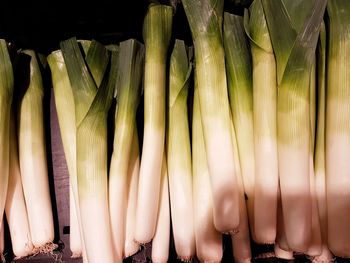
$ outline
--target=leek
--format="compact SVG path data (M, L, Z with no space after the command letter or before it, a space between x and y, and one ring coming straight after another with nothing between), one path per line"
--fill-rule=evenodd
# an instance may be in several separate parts
M33 254L33 247L28 219L27 208L25 202L23 191L19 164L16 122L14 114L11 114L10 125L10 134L9 141L10 145L9 176L9 180L6 204L5 208L6 216L10 232L12 246L12 250L17 259Z
M13 92L14 79L12 66L8 50L6 41L0 38L0 87L1 91L0 96L0 146L1 144L0 153L0 165L1 169L0 182L0 219L2 219L4 212L7 193L8 184L9 176L9 136L10 112L12 100ZM2 220L0 220L0 230L2 227Z
M228 91L230 98L230 104L234 127L237 136L238 150L244 186L244 190L247 197L247 204L249 219L253 237L255 236L254 225L254 191L255 183L254 150L253 117L253 108L252 77L251 57L247 39L244 31L243 18L239 16L231 15L225 12L224 21L224 43L226 59L226 67L228 82Z
M124 254L126 258L136 253L140 248L140 244L136 242L134 238L135 236L136 209L138 190L139 169L140 163L139 145L138 138L138 133L137 128L135 123L135 126L133 134L133 138L130 156L130 160L128 169L128 173L131 175L128 178L128 198L126 212L125 241L124 250Z
M349 76L350 72L350 2L341 0L328 0L327 10L329 18L329 45L327 48L327 74L326 107L326 126L325 130L326 138L326 192L327 206L328 228L328 247L335 256L350 258L350 227L349 223L350 209L350 122L350 80Z
M254 145L255 167L254 222L254 235L253 237L256 242L266 244L275 242L277 223L277 201L278 179L278 163L277 140L277 92L276 69L276 64L274 55L261 0L255 0L250 7L245 13L245 29L250 39L253 69L252 79L253 87L253 101Z
M234 156L231 136L230 109L228 97L225 64L225 58L222 40L223 0L184 0L182 1L194 42L195 56L195 73L198 78L198 88L200 107L206 151L212 190L213 204L214 224L217 230L224 233L232 233L236 232L239 222L239 196L234 164Z
M119 52L118 70L117 87L116 91L118 104L115 116L115 125L113 149L109 175L109 205L114 248L120 261L124 257L123 253L125 244L126 226L126 219L128 199L128 185L131 175L128 171L131 153L136 120L136 111L140 100L141 90L141 84L144 52L143 45L134 39L130 39L120 43Z
M315 258L321 262L331 262L333 257L327 245L327 215L326 192L326 184L325 161L325 115L326 109L325 105L326 99L326 37L326 30L325 25L323 22L320 29L320 34L316 56L317 62L317 123L315 147L315 179L316 193L318 204L318 208L321 231L322 249L321 255L320 255Z
M157 222L156 231L154 237L152 241L152 250L151 254L152 262L157 263L164 263L168 262L169 258L170 229L170 214L169 193L168 182L167 165L165 156L164 154L162 163L161 180L161 187L159 208Z
M33 50L26 50L20 55L31 60L25 69L29 75L29 79L26 83L24 94L19 100L18 117L18 136L19 152L20 170L28 215L30 229L33 245L40 251L52 250L56 247L52 245L54 238L54 230L52 209L49 185L46 152L43 106L44 88L39 65L36 54ZM19 70L18 75L22 76L23 72Z
M192 67L188 58L184 41L176 40L171 55L170 62L168 102L168 121L166 137L166 145L168 168L171 213L171 217L175 247L178 257L182 260L189 260L195 255L195 243L193 219L192 177L191 154L190 138L188 121L187 100L189 86Z
M235 235L231 236L233 249L233 256L236 263L242 263L251 262L252 254L250 242L250 237L248 217L246 204L245 200L243 180L242 176L239 156L238 149L238 143L237 138L234 127L232 121L232 138L235 155L235 162L236 172L239 188L239 198L240 216L239 221L238 231Z
M326 0L297 1L293 0L278 0L274 1L262 0L274 52L276 57L278 88L277 111L278 158L281 195L286 235L287 241L291 249L297 252L305 252L310 245L311 233L311 212L312 208L310 190L309 163L310 139L310 116L309 101L310 93L309 86L311 69L321 22L324 14Z
M70 83L65 63L61 51L59 50L51 53L47 58L51 73L52 82L56 108L61 137L68 169L70 181L70 241L70 248L73 254L73 257L80 255L81 251L82 232L81 225L81 221L79 209L77 186L76 161L76 137L75 116L74 112L75 110L73 94Z
M220 262L223 256L222 239L222 234L215 229L213 218L213 201L210 178L204 141L198 91L198 78L195 74L194 78L195 86L193 100L192 131L192 147L193 191L194 222L194 226L196 247L196 255L201 262Z
M101 262L115 262L116 258L114 254L110 224L108 204L107 163L107 113L112 101L116 80L118 52L111 52L110 59L107 57L110 62L104 74L100 86L95 82L89 69L85 62L75 38L72 38L60 43L63 56L73 93L75 107L76 127L76 149L77 171L79 202L84 241L86 248L87 258L90 263ZM99 44L93 41L96 49L105 49ZM92 54L100 54L101 51ZM99 60L91 59L92 62Z
M290 260L294 259L293 254L293 250L290 249L286 239L286 235L284 221L281 196L280 189L278 186L278 198L277 203L278 201L277 208L277 226L276 241L274 247L275 256L278 258Z
M173 10L170 6L150 4L144 19L143 32L143 36L146 50L145 54L144 85L144 124L143 141L140 170L136 219L136 225L135 240L141 243L147 243L153 238L156 228L158 207L159 203L162 158L164 149L165 131L165 98L166 76L166 63L169 43L171 37Z
M310 141L309 164L310 187L311 203L312 201L311 219L311 238L309 247L306 252L307 255L312 257L320 255L322 247L321 234L320 224L319 217L317 201L315 181L314 158L315 139L316 121L316 61L314 56L314 60L312 66L310 80Z

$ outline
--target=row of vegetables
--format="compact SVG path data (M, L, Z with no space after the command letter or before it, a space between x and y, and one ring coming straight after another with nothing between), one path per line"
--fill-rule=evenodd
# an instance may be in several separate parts
M181 0L193 37L193 46L187 47L184 41L172 37L174 7L151 3L144 18L142 43L134 39L106 46L94 40L90 41L73 38L62 41L59 49L45 57L31 50L13 52L5 40L0 40L0 168L0 217L5 210L15 256L22 257L55 249L52 213L46 159L43 97L46 91L40 72L47 66L50 71L60 131L70 177L70 244L73 257L83 257L83 262L119 262L137 252L142 245L152 241L152 262L168 262L170 231L172 227L176 253L181 260L189 261L196 256L201 262L221 262L223 254L222 234L231 234L235 262L248 262L252 261L251 240L259 244L274 244L276 257L291 259L295 253L308 255L316 262L332 262L334 256L350 258L350 115L350 1L339 0L255 0L242 16L224 12L224 0ZM114 114L113 142L108 140L108 114ZM136 118L142 100L143 128ZM107 155L109 143L114 145L112 156ZM0 253L4 243L0 238Z

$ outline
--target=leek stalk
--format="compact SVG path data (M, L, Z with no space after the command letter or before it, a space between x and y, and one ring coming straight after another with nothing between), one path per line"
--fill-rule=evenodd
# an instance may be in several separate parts
M0 152L0 165L1 169L0 182L0 219L2 219L4 214L7 192L9 176L9 135L10 113L13 93L14 85L14 79L12 66L8 50L6 41L0 38L0 90L1 88L0 97L0 143L1 147ZM2 227L2 220L0 220L0 230Z
M327 243L327 214L326 191L326 182L325 159L325 134L326 90L326 30L325 25L323 22L320 29L320 35L316 54L317 66L317 123L315 147L315 179L316 193L318 204L318 208L321 231L322 247L321 255L317 256L316 259L321 262L332 262L333 256L329 250Z
M196 248L196 255L201 262L220 262L223 256L222 241L222 234L215 229L213 218L213 200L207 157L205 148L204 139L201 116L199 101L198 86L198 79L196 73L194 77L195 87L193 101L192 132L192 151L193 187L194 225Z
M253 101L251 55L249 49L249 44L244 31L243 17L225 13L224 16L224 44L226 59L226 67L228 83L228 90L230 101L231 110L234 128L237 136L238 150L244 186L244 191L247 197L247 204L248 212L252 235L254 238L254 196L255 180L254 147L253 118Z
M166 158L164 153L162 164L161 177L161 187L159 208L157 221L156 230L154 237L152 241L152 255L151 253L152 262L157 263L164 263L168 262L169 258L170 233L170 210L169 195L168 178Z
M6 204L5 208L6 216L10 232L12 246L12 250L16 258L21 258L32 254L34 249L31 236L28 219L27 209L24 197L21 177L18 156L18 148L16 124L16 120L14 114L11 114L10 127L10 139L9 137L10 147L9 180Z
M296 252L306 252L310 244L311 234L311 217L312 206L310 190L309 162L310 142L310 97L310 74L320 27L326 4L326 0L297 1L291 0L278 0L274 1L262 0L263 6L273 48L276 57L278 89L277 108L278 163L279 167L280 185L286 236L289 247Z
M136 225L135 240L140 243L147 243L152 239L155 233L156 226L160 192L161 170L165 139L165 109L166 65L168 48L170 41L172 29L173 10L170 6L150 4L144 19L143 30L143 35L145 46L144 95L144 124L143 141L140 170L136 219Z
M70 85L69 78L61 50L58 50L51 53L48 57L48 62L51 72L52 83L58 120L63 147L69 175L70 189L70 248L72 252L72 257L79 256L82 251L81 242L83 241L78 197L77 184L76 159L76 136L75 111L73 92ZM83 256L84 260L86 260L86 256Z
M188 92L192 67L189 60L184 41L180 40L176 40L171 55L170 62L168 102L168 122L166 136L166 145L168 169L171 218L175 247L178 257L182 260L190 260L195 254L195 244L193 214L192 177L191 151L188 118L187 102Z
M29 75L29 79L25 86L23 96L20 98L18 112L18 134L19 154L20 170L28 215L29 226L33 244L37 250L46 252L55 248L52 244L54 237L54 230L52 209L49 185L46 152L45 136L43 106L44 88L38 60L36 54L33 50L25 50L21 55L26 58L30 59L29 65L24 65ZM23 73L21 70L18 75Z
M235 162L236 172L239 188L239 192L240 222L238 227L238 231L235 235L231 236L233 249L233 256L236 263L242 263L251 262L252 256L250 236L248 215L247 210L244 192L244 188L242 175L240 162L238 150L238 145L237 138L234 127L232 121L232 138L235 155Z
M311 216L311 238L309 247L306 253L308 256L313 257L320 255L322 248L321 233L319 217L317 200L316 191L315 181L314 156L315 142L316 120L316 56L314 59L312 66L310 80L310 147L309 160L310 192L312 205Z
M120 43L119 49L118 72L116 95L118 104L115 115L115 124L113 150L109 175L109 205L114 248L120 261L124 258L124 251L126 236L126 218L128 202L128 192L129 186L128 181L130 181L132 175L129 171L130 161L133 139L136 128L136 112L140 99L144 52L143 44L133 39L129 39Z
M231 134L230 113L225 66L225 58L222 37L223 8L224 4L224 0L184 0L182 1L194 42L195 56L195 73L198 78L198 88L200 108L202 121L205 145L212 190L214 222L215 228L219 231L225 233L236 233L239 222L239 196L234 164L234 155Z
M250 40L250 47L252 55L252 63L253 103L254 145L255 167L254 218L253 224L254 233L253 238L257 243L270 244L275 243L277 223L277 202L278 180L278 164L277 141L277 95L276 64L275 59L264 13L261 0L255 0L250 7L245 13L245 28Z
M326 126L325 130L326 138L326 191L327 207L328 229L328 244L329 248L334 255L349 258L350 256L350 227L349 223L350 209L350 125L350 80L349 76L350 72L350 2L339 0L329 0L327 6L327 11L329 18L329 45L327 48L327 74L326 107Z
M127 184L128 186L128 198L126 212L125 241L124 250L124 254L126 258L136 253L140 248L140 244L135 241L135 233L136 211L137 199L138 191L137 193L138 188L140 161L139 147L137 126L135 122L135 126L133 134L133 138L130 156L130 160L128 170L129 175Z
M94 41L90 45L95 45L96 53L91 54L104 54L104 50L108 55L105 59L109 61L106 70L103 75L101 84L99 85L88 69L92 69L86 65L88 54L85 62L75 37L59 43L61 48L73 93L75 107L76 127L76 149L77 171L79 201L84 241L86 248L87 258L90 263L101 262L119 262L114 254L110 223L108 203L107 162L107 113L111 104L116 83L117 65L118 53L108 51L100 44ZM99 61L91 58L92 63Z
M293 250L290 249L286 239L285 225L284 224L283 211L280 190L278 186L278 198L277 203L278 201L277 208L277 226L276 241L274 247L275 256L278 258L289 260L293 260L294 259L293 254Z

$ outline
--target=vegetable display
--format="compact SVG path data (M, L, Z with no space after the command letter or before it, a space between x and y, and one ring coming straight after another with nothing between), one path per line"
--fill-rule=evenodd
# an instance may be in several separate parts
M127 37L111 43L102 39L77 39L78 35L61 40L46 56L33 49L17 49L2 38L0 43L0 260L26 257L44 253L52 255L63 252L56 232L54 196L61 188L54 188L49 158L56 152L47 142L45 99L52 89L66 164L68 169L70 225L70 251L73 258L81 257L84 263L121 263L152 246L145 259L157 263L173 262L174 258L188 262L253 262L259 258L293 260L305 262L332 262L340 258L350 258L350 2L345 0L263 0L243 1L215 0L183 0L169 5L152 1L145 10L139 36ZM182 36L178 27L179 19L185 19L188 38ZM266 254L257 254L260 246L269 250Z

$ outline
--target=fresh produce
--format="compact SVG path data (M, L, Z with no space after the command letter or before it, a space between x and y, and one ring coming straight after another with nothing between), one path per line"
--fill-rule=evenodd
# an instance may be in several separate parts
M195 56L195 73L197 77L199 100L205 145L212 190L214 223L216 229L222 233L236 233L239 222L239 200L238 186L235 173L234 156L231 134L230 109L228 96L225 65L225 57L222 38L222 29L224 0L184 0L182 1L191 31L194 44Z
M327 7L329 30L327 51L326 84L326 113L325 127L326 187L327 221L328 227L327 236L329 249L335 255L350 258L350 226L349 222L350 200L350 128L350 80L349 76L350 72L350 18L349 14L350 10L350 2L339 0L329 0Z
M107 114L112 101L116 82L118 53L109 51L103 46L95 41L92 42L88 53L84 60L77 42L75 38L71 38L60 43L60 45L67 70L74 97L76 123L76 145L77 149L76 156L77 166L78 188L80 210L84 241L86 249L88 262L92 263L97 262L119 262L115 254L113 247L108 204L107 159ZM95 65L97 70L91 70ZM96 55L97 59L93 59ZM100 84L98 80L102 80Z
M254 230L253 235L254 240L258 243L266 244L275 242L277 225L277 202L278 180L277 124L277 94L276 63L269 34L266 20L262 4L260 0L256 0L251 4L250 9L245 11L245 30L250 40L250 51L252 55L252 72L253 104L251 110L253 110L254 142L255 169L254 214L254 219L251 223Z
M6 41L4 39L0 39L0 105L0 146L1 144L0 153L0 168L1 166L0 180L0 230L2 227L2 219L4 214L7 192L9 177L9 149L10 115L14 86L14 79L12 65Z
M166 158L164 153L163 157L161 175L161 187L159 209L155 235L152 241L152 252L151 256L152 262L157 263L164 263L168 262L169 258L170 229L170 212L169 195L168 178Z
M213 200L207 157L205 148L199 99L198 90L198 78L195 73L194 80L194 87L192 122L192 158L193 180L193 191L194 225L196 248L196 252L198 259L202 262L220 262L223 256L222 241L222 234L218 231L215 228L213 220Z
M14 108L12 108L10 123L10 133L9 142L10 146L9 159L9 180L7 196L5 209L6 217L9 227L13 252L16 258L20 258L25 257L34 253L34 249L32 241L28 218L27 209L24 196L19 163L18 148L16 122L14 112Z
M184 41L176 40L171 54L170 63L167 119L168 123L166 131L166 145L168 170L171 217L175 247L178 257L183 260L190 260L195 254L195 238L194 233L193 210L192 173L192 164L187 104L188 90L190 86L192 67L189 59Z
M58 246L53 244L54 236L54 229L52 207L50 194L47 161L44 121L44 116L43 101L45 89L43 85L42 74L36 52L33 50L25 50L20 53L19 64L14 77L22 81L19 85L21 92L18 97L18 127L19 163L24 195L25 199L32 242L37 251L48 252L52 250Z
M160 193L161 171L165 140L165 134L166 98L165 94L166 90L166 63L172 30L173 8L169 6L152 4L148 8L144 19L143 30L143 38L145 45L144 89L144 117L143 140L140 169L137 206L136 215L136 225L135 240L141 244L149 242L154 236L156 227Z
M124 250L126 238L127 208L129 201L129 190L131 186L132 170L130 170L131 164L131 154L133 147L134 133L137 132L136 121L136 112L140 99L142 74L144 63L144 48L142 44L135 40L131 39L120 43L119 48L118 73L116 91L117 103L117 107L115 115L113 152L111 162L109 174L109 209L113 239L114 249L120 262L125 257ZM139 249L137 249L130 253L135 253ZM131 237L132 242L135 237Z
M52 83L60 131L67 165L69 174L69 180L70 184L69 188L70 196L70 248L72 252L72 257L82 256L82 234L80 213L79 206L77 184L76 157L76 135L75 112L73 93L69 80L69 78L61 50L58 50L51 53L48 57L48 62L51 72Z
M282 206L287 243L292 250L298 252L306 252L310 244L311 238L311 216L312 206L310 188L309 162L310 150L310 80L312 65L320 27L325 9L326 0L316 1L274 1L262 0L263 6L274 53L276 58L278 94L277 99L277 127L278 149L278 161Z
M143 251L145 259L157 263L173 261L173 254L183 261L218 262L251 262L262 257L329 263L341 257L350 258L350 225L348 221L350 206L350 136L350 57L350 2L343 0L263 0L246 1L226 0L183 0L169 5L152 3L144 11L142 36L112 42L92 40L77 41L75 37L60 42L60 49L49 53L47 60L51 70L51 77L60 130L70 177L71 249L73 257L83 257L83 263L118 263L153 244L150 251ZM0 42L0 87L0 144L0 164L4 168L0 178L0 213L5 209L14 254L19 257L44 252L51 252L55 248L51 205L45 143L43 96L47 91L41 67L46 58L33 50L18 50L16 55L4 39ZM265 246L271 250L257 256L255 246ZM0 235L0 256L3 252L4 241ZM11 104L15 110L15 119L10 117ZM184 19L186 28L179 27L179 19ZM16 143L18 133L18 155Z

